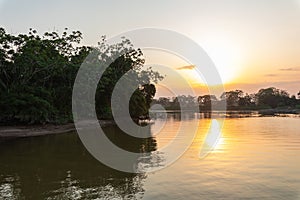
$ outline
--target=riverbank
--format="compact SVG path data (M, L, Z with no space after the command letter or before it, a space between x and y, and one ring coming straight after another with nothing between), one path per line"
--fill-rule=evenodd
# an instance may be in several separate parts
M76 131L75 125L72 123L61 125L50 124L40 125L27 125L5 126L0 126L0 139L20 138L27 137L44 136L42 135L59 134L74 131ZM258 110L254 111L248 110L243 110L235 111L231 110L223 111L219 111L220 113L224 112L222 116L228 118L243 117L249 117L253 116L257 117L274 116L283 116L283 114L289 114L300 115L300 109L266 109L264 110ZM99 120L101 127L103 127L116 124L113 120ZM86 121L81 124L84 127L89 126L96 122ZM169 113L176 113L181 111L171 110L173 111L166 111ZM202 113L207 113L207 111L206 111Z
M67 123L69 124L59 125L52 124L38 125L26 125L6 126L0 126L0 139L20 138L25 137L31 137L55 134L68 133L66 132L76 131L76 129L74 123ZM99 122L102 127L115 124L116 123L112 120L99 120ZM84 122L83 125L86 126L90 126L88 125L92 122Z
M0 138L11 138L28 137L39 136L52 134L56 134L68 132L76 130L75 129L75 127L73 123L68 123L70 124L60 125L47 124L45 125L26 125L22 126L18 125L19 126L1 126L0 129Z
M274 109L267 109L259 110L258 113L263 116L274 116L282 114L300 114L300 110L298 109L284 109L276 108Z

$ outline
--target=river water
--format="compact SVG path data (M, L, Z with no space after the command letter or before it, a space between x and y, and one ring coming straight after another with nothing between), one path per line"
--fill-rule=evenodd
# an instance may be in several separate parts
M176 113L169 113L164 121L165 123L159 134L150 133L151 137L143 139L132 138L126 135L115 126L105 127L105 134L119 147L135 152L144 151L150 152L161 157L155 161L163 165L164 155L159 149L168 144L176 135L179 126L189 126L191 122L199 122L196 135L191 145L178 160L168 167L152 173L127 173L114 170L102 164L90 155L75 132L70 133L12 140L0 140L0 199L114 199L286 199L296 200L300 198L300 116L268 117L247 116L226 118L221 129L221 137L210 153L203 158L199 157L206 135L218 119L213 120L197 114L187 114L187 117L181 117ZM151 131L155 130L163 121L159 118L154 121Z

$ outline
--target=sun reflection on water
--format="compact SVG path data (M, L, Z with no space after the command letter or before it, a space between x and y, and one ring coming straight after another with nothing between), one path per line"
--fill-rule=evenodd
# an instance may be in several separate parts
M206 157L209 153L213 152L217 152L222 149L222 147L225 143L225 141L223 137L222 136L222 132L221 128L220 123L218 120L214 119L212 119L210 123L210 127L206 135L201 148L200 151L199 157L202 158Z

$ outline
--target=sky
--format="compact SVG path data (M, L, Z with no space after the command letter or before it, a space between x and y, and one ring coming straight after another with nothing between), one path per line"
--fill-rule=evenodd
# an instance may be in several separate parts
M146 27L152 27L172 30L182 34L192 39L204 49L216 65L224 84L226 90L241 89L249 93L257 92L261 88L273 86L286 90L291 94L296 94L300 89L300 0L190 0L186 1L172 0L154 0L150 1L138 0L125 0L121 1L111 0L88 0L84 1L70 0L53 0L49 1L41 0L0 0L0 24L8 32L13 34L26 33L31 27L36 29L41 33L54 30L63 32L65 26L72 30L80 30L84 35L83 45L96 45L101 35L105 35L109 38L130 30ZM201 79L193 67L193 63L189 63L182 59L170 54L150 51L145 53L146 63L164 64L175 70L187 79L197 95L207 92ZM172 85L179 88L181 83L176 83L175 79L166 74L166 78L161 85ZM158 86L158 96L166 96L170 95L167 91ZM181 93L189 91L182 88Z

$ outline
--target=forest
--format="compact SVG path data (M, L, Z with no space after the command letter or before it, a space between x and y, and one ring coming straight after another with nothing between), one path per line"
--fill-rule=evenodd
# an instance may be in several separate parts
M199 107L200 111L209 111L212 109L212 105L214 105L214 109L223 109L222 105L226 104L226 110L255 110L276 109L280 109L290 111L294 109L300 109L300 91L297 95L290 95L287 91L283 90L273 87L266 88L260 89L257 93L251 94L246 93L241 90L235 90L224 92L219 98L214 95L210 95L208 94L200 96L180 95L176 97L162 97L153 100L156 104L160 104L168 110L177 110L181 109L180 106L185 106L185 109Z
M134 71L136 79L141 83L132 96L130 100L130 114L133 119L143 118L147 118L151 102L156 92L155 83L163 78L159 73L154 71L150 68L142 69L144 62L143 54L140 49L134 49L130 41L124 38L117 44L111 45L107 44L105 37L101 37L97 47L79 45L83 39L81 31L73 31L69 32L67 28L60 34L56 32L46 32L42 35L39 35L36 30L32 29L26 34L13 35L6 32L4 28L0 28L0 124L9 124L64 123L72 122L72 89L76 75L81 65L89 53L96 50L104 59L116 52L125 52L113 61L105 71L98 83L95 97L96 101L96 111L98 119L112 119L112 113L110 100L114 86L117 82L126 72L130 70ZM144 79L146 76L148 81L145 85L140 80Z
M300 93L291 96L285 91L273 87L261 89L255 94L246 94L241 90L237 90L225 92L218 98L213 95L205 95L196 97L181 95L171 98L162 97L154 99L156 91L155 84L165 78L151 68L143 69L145 61L141 49L134 49L129 39L123 38L120 43L113 45L107 44L105 37L101 37L97 47L80 45L83 38L80 31L70 31L66 28L63 33L49 32L39 35L36 30L32 29L26 34L13 35L6 32L4 28L0 28L0 124L6 124L65 123L72 122L72 88L79 68L91 51L95 50L102 55L102 59L107 59L117 52L125 52L114 60L105 71L98 84L95 97L96 101L96 112L99 119L113 119L110 99L115 85L124 74L130 70L134 71L135 77L140 84L131 97L129 105L129 111L132 118L137 119L146 119L149 115L149 109L153 103L158 103L170 110L180 110L180 103L184 102L185 109L199 107L201 111L210 111L213 104L216 109L225 102L228 110L252 110L281 108L294 109L300 109Z

